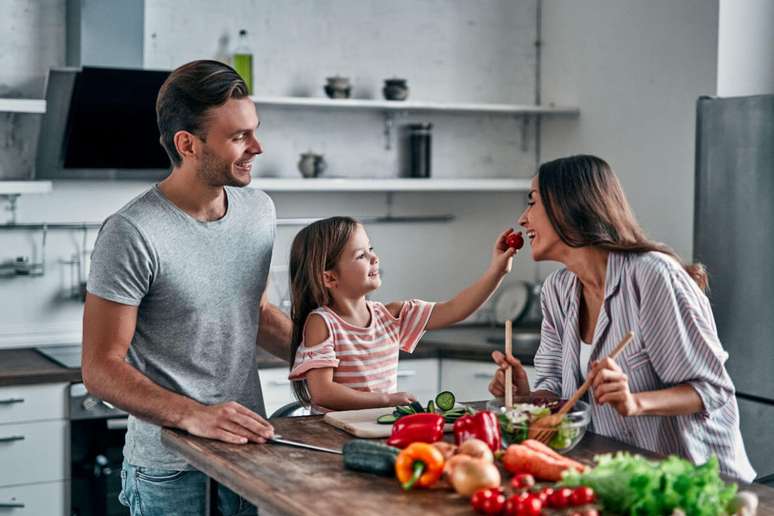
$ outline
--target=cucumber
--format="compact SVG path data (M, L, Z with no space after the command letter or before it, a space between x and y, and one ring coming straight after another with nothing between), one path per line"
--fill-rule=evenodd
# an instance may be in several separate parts
M408 405L400 405L395 408L396 411L400 413L401 416L413 414L416 412L414 408Z
M448 411L453 409L456 401L455 397L453 393L449 391L443 391L436 396L435 400L435 404L443 411Z
M382 424L392 424L399 419L399 417L392 414L386 414L379 416L377 419L377 423Z
M363 439L354 439L347 442L343 447L343 462L346 469L386 476L395 476L395 462L400 450L382 443Z
M422 404L417 401L412 401L409 406L413 409L415 413L424 413L425 411L424 406L423 408Z
M427 412L430 413L435 413L435 408L436 408L433 400L430 400L428 403L427 408Z

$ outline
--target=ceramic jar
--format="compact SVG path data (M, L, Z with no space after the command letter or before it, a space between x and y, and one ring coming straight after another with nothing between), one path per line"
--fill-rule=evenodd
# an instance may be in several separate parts
M319 177L324 172L327 167L327 165L324 159L323 155L311 152L301 153L298 164L298 168L303 177L310 178Z
M348 78L344 77L335 76L327 78L327 84L323 87L328 97L334 99L345 99L350 97L351 86Z
M383 94L385 99L389 100L400 101L404 100L408 97L409 89L406 82L406 79L394 78L384 80Z

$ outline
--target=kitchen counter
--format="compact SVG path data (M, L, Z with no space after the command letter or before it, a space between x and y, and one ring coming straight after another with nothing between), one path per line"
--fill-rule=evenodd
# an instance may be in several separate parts
M400 352L400 360L406 360L428 358L441 358L465 360L491 361L491 351L503 349L503 329L489 326L460 326L452 328L427 332L413 353ZM0 350L0 386L48 383L57 382L82 382L80 368L65 368L43 356L32 348ZM539 341L537 330L524 330L514 329L513 354L526 365L531 365L533 355ZM258 368L287 367L287 362L259 348L257 358ZM496 339L492 343L487 339Z
M316 515L321 514L378 514L387 512L404 515L443 514L473 514L469 501L446 489L441 488L404 493L395 479L345 470L339 455L274 444L234 445L192 436L178 430L162 429L162 443L180 454L192 465L216 481L230 488L258 506L262 514ZM285 438L325 447L340 449L352 436L323 422L322 416L272 419L276 432ZM623 450L656 459L660 456L605 437L587 433L577 447L567 455L586 464L593 464L593 455ZM758 514L774 514L774 489L761 485L740 483L740 489L756 491L760 502Z
M49 360L32 348L21 349L0 350L0 386L36 384L60 382L81 382L81 369L66 368Z

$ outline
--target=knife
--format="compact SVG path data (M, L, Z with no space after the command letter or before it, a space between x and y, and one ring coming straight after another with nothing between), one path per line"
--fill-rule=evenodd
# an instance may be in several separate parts
M281 444L314 450L319 451L336 454L342 454L342 451L340 450L316 446L300 442L285 439L280 435L275 435L267 440L268 442L272 442L277 444Z

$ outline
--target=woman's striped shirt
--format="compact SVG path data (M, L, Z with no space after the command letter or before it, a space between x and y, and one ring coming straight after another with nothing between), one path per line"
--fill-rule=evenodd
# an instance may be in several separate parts
M321 343L309 348L302 342L297 351L295 362L289 376L291 380L302 380L310 369L334 367L333 381L357 390L368 392L397 392L397 371L399 351L412 352L423 335L433 309L434 303L413 299L404 302L397 319L382 303L367 300L367 306L372 316L368 327L361 327L350 324L328 307L324 306L313 310L309 316L318 315L323 319L328 330L328 338Z
M691 385L701 398L705 411L685 416L647 416L623 417L610 405L598 406L589 392L592 414L592 431L658 453L679 455L699 464L706 462L712 454L717 455L723 473L751 482L756 477L744 448L739 425L739 412L733 384L724 366L728 356L720 344L709 300L678 262L663 253L624 254L611 252L608 257L604 300L593 335L591 361L604 358L630 329L636 336L616 361L627 376L631 392L655 391L682 384ZM576 275L565 268L546 278L542 295L543 320L540 345L534 360L538 379L534 389L549 390L567 399L583 382L579 366L579 315L581 284Z

